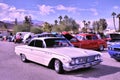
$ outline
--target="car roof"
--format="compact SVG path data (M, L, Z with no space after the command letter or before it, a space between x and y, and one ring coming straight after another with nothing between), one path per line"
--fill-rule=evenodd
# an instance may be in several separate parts
M86 33L81 33L76 35L85 36L90 35L91 36L96 34Z
M36 37L31 40L37 40L35 39L39 40L50 39L66 39L62 37Z

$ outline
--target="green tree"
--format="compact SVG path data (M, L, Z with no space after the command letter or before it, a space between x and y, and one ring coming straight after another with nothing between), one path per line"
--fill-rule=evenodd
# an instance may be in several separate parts
M84 25L84 28L82 30L85 30L83 32L87 33L90 30L90 23L92 23L90 21L86 22L85 20L82 21ZM86 32L85 31L86 31Z
M84 26L82 29L83 34L84 33L88 32L87 31L87 30Z
M92 25L93 27L94 33L98 33L99 31L99 22L98 21L94 21Z
M108 24L107 25L106 19L100 19L99 22L99 32L102 33L103 33L103 31L107 28Z
M61 20L59 22L61 25L62 20L62 16L57 17Z
M113 18L113 22L115 31L117 31L115 23L115 19L116 13L114 11L112 14Z
M15 25L19 24L18 23L17 18L15 18Z
M43 32L41 28L35 27L31 27L31 32L36 34L41 33Z
M97 33L103 33L103 32L107 27L108 25L105 19L101 19L98 21L94 21L92 25L93 26L93 30Z
M53 25L52 25L47 22L45 22L43 27L43 31L46 32L51 32L52 30Z
M3 25L5 30L6 29L7 31L8 28L7 23L4 22Z
M66 14L64 17L64 22L67 24L69 18Z
M84 28L86 23L86 22L87 21L83 20Z
M52 31L58 32L67 31L71 31L75 32L75 33L79 31L79 24L77 24L75 20L71 18L69 18L66 14L63 19L62 21L62 17L63 16L59 16L60 21L61 21L57 26L55 25L53 25Z
M63 22L63 26L66 28L63 28L65 32L66 31L71 31L77 33L79 29L79 24L77 24L75 20L66 16L66 18L64 18Z
M58 21L57 20L54 21L55 23L56 26L58 23Z
M25 30L23 31L30 32L31 26L32 28L32 23L31 16L27 17L29 16L25 16L24 25Z
M103 32L107 27L108 25L105 19L101 19L98 21L94 21L92 25L93 25L93 29L95 33L99 33L103 39L103 36L104 38Z

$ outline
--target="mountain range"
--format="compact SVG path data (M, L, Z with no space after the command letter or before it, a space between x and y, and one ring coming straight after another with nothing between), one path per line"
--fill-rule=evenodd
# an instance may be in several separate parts
M9 29L13 29L14 25L15 25L14 21L0 21L0 28L3 28L3 26L6 26L8 30ZM45 21L32 20L33 26L41 26L44 22ZM23 24L23 21L18 21L18 24Z

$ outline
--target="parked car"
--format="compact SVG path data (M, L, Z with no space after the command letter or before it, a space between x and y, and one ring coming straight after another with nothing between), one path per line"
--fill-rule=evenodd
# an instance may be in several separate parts
M3 36L0 31L0 41L4 40L3 39Z
M63 35L56 33L49 33L43 32L45 33L37 34L36 34L31 37L65 37Z
M24 42L25 44L26 38L25 36L24 38L25 35L30 33L32 32L18 32L12 37L12 41L14 41L16 43L20 43Z
M34 33L29 32L29 33L24 34L22 42L25 44L29 43L32 38L33 35L34 37Z
M65 37L69 40L70 40L70 41L75 47L89 49L98 50L103 51L105 47L106 49L107 46L107 42L105 40L98 38L99 37L95 34L85 33L79 33L81 34L77 34L76 36L73 36L69 34L64 34Z
M65 71L69 71L76 70L82 68L86 68L91 67L97 65L102 61L101 57L101 53L96 51L83 49L79 49L74 47L73 46L67 39L59 37L39 37L41 38L36 38L32 39L30 43L27 45L16 46L15 49L15 53L20 56L22 61L25 62L28 60L36 62L49 67L52 68L54 68L57 73L63 73Z
M109 34L110 39L107 43L108 47L116 44L120 44L120 33L118 32L113 33Z
M115 44L108 47L108 52L111 57L112 58L113 58L118 61L120 61L120 44Z

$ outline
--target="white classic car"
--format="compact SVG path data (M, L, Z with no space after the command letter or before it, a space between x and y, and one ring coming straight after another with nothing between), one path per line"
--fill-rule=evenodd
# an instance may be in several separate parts
M73 46L69 41L64 38L52 37L43 37L39 38L36 38L32 39L30 43L27 45L23 45L19 46L21 45L15 47L15 53L20 56L22 61L25 62L29 60L35 62L36 62L43 65L47 66L51 68L54 68L57 73L63 73L65 71L69 71L76 70L82 68L86 68L91 67L100 63L101 61L102 63L101 54L101 53L96 51L83 49L73 47Z

